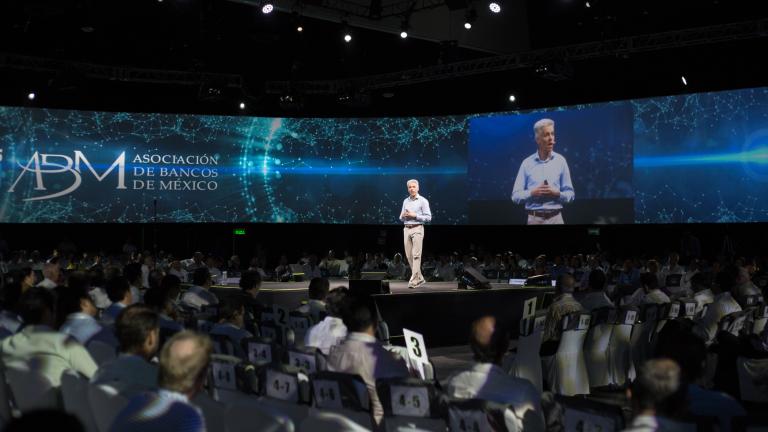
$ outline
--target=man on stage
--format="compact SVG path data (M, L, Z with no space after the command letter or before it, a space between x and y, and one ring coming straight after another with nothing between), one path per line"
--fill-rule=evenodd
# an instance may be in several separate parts
M416 179L407 180L407 188L409 196L404 200L399 220L404 223L404 242L406 255L412 274L408 286L410 288L415 288L423 285L426 281L421 273L421 258L424 232L424 228L423 224L430 222L432 217L428 200L424 197L418 194L419 188L419 183Z
M563 204L568 203L574 200L575 195L567 162L563 156L553 151L555 140L554 121L550 119L541 119L534 124L535 139L538 149L536 153L523 160L520 167L513 187L512 200L517 204L524 203L528 214L527 225L564 224L562 213Z

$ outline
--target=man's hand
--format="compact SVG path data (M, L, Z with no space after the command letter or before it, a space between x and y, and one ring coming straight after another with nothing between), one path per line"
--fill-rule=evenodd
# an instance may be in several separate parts
M415 219L416 217L416 213L412 212L409 210L405 210L403 213L402 217L403 217L406 219Z
M531 190L531 196L551 196L556 198L560 196L560 191L547 184L543 184Z

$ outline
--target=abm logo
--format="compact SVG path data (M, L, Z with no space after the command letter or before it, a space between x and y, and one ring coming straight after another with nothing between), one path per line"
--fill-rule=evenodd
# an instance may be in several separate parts
M118 180L116 189L127 189L125 185L125 152L121 153L115 161L100 175L81 151L74 151L74 158L61 154L42 154L36 151L29 160L26 165L18 164L22 171L8 191L13 193L18 183L27 172L32 173L35 177L35 191L47 191L44 181L44 175L51 174L71 173L74 177L73 183L65 189L47 195L27 198L23 201L45 200L63 196L73 192L79 188L82 182L81 165L89 170L96 179L100 182L115 169L117 169Z

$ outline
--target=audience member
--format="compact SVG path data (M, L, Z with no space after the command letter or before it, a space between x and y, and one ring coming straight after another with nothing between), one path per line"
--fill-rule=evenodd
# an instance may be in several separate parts
M106 290L112 304L102 312L101 323L104 325L113 325L119 313L126 307L133 303L129 281L124 277L118 276L108 280Z
M591 272L586 276L587 284L586 284L588 291L584 296L579 298L579 301L585 310L590 311L605 307L614 307L613 303L609 298L605 291L606 287L606 279L605 272L598 268L589 271ZM582 289L585 287L582 284Z
M201 310L202 306L219 304L219 298L209 290L212 284L212 280L209 271L205 266L196 268L193 274L193 285L183 295L181 299L182 304L197 310Z
M559 278L557 282L557 296L549 307L547 313L545 328L543 338L543 342L559 340L560 331L559 326L563 317L569 314L585 310L580 302L575 299L573 295L575 288L575 279L571 274L564 273Z
M338 287L331 291L327 297L326 306L326 310L327 314L322 321L312 326L307 332L305 336L305 346L318 348L323 354L328 355L332 347L340 343L347 335L347 330L342 318L348 292L348 289L344 287Z
M91 381L95 384L104 384L113 387L120 393L129 397L139 392L157 388L157 368L151 361L159 347L159 322L157 313L144 305L136 304L127 307L119 314L115 326L115 332L120 345L120 353L118 357L100 366Z
M471 330L470 347L474 354L475 363L469 370L461 371L448 378L445 390L448 397L459 399L482 399L512 406L518 425L518 430L533 431L544 431L544 420L541 408L541 395L530 381L510 375L500 368L501 361L508 349L510 340L507 332L497 326L496 318L489 316L485 316L473 322Z
M202 432L206 430L205 421L200 409L190 403L191 399L201 391L206 380L213 345L208 337L192 332L184 331L173 336L165 345L160 353L158 380L159 388L157 392L144 393L133 397L128 404L115 418L110 429L111 432L131 432L139 430L143 432L168 432L172 431L195 432Z
M245 355L241 346L242 339L253 337L251 333L244 329L245 324L244 319L245 310L243 297L230 295L223 297L219 305L219 313L220 321L214 325L210 332L211 335L220 335L228 337L234 348L235 355L244 359Z
M97 367L90 355L82 345L70 336L54 331L53 326L56 320L55 313L55 300L52 292L44 287L35 287L30 289L22 295L19 305L19 311L25 325L21 331L4 339L0 344L0 359L7 365L14 362L25 363L30 369L38 372L49 380L54 387L59 387L62 372L70 368L88 378L92 377Z
M101 326L96 319L98 311L87 291L87 287L82 284L73 283L73 277L71 274L69 280L69 286L62 289L57 289L58 303L57 314L65 319L59 328L60 332L70 335L84 345L95 335L101 330Z
M44 279L38 283L38 285L47 289L52 289L59 285L59 281L61 272L59 265L58 260L54 260L44 264L42 272Z
M310 315L314 323L319 322L322 316L326 315L326 305L325 301L329 292L329 281L325 278L313 278L310 282L308 290L309 299L308 303L297 308L297 311L308 314Z
M328 366L329 370L359 375L364 381L368 388L374 420L378 423L383 419L383 409L376 390L376 379L408 376L409 372L404 362L395 358L394 354L384 348L376 339L374 335L377 324L377 318L366 302L353 300L348 297L349 305L345 310L343 321L349 332L345 340L339 345L332 348L328 357Z
M681 382L681 372L679 366L671 359L653 359L645 362L639 369L637 378L627 393L632 405L634 413L634 419L624 431L639 432L647 432L681 430L686 429L673 419L681 414L685 403L685 391L684 386Z

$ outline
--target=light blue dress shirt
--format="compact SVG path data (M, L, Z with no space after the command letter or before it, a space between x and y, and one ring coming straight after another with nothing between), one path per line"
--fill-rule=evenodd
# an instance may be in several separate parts
M564 204L574 200L575 194L569 170L566 159L560 154L553 152L547 160L541 160L537 152L527 158L522 162L515 181L511 199L517 204L525 203L526 210L560 210ZM551 187L560 191L560 197L554 199L550 196L531 197L531 190L543 184L545 180Z
M398 218L406 225L423 224L431 221L432 216L428 200L422 196L417 194L415 198L408 197L404 200L400 215L407 210L408 210L416 214L416 219L407 219L403 217Z
M101 331L102 327L95 318L87 314L80 312L70 314L60 328L59 331L72 336L84 345L95 335Z

